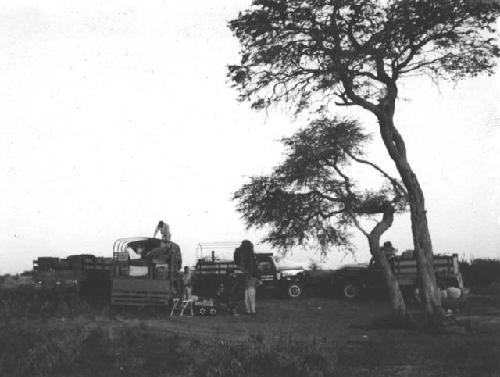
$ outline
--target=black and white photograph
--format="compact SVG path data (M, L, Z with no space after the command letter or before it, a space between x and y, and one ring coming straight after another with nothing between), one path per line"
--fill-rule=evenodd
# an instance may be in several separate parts
M500 377L500 0L17 0L0 2L0 377Z

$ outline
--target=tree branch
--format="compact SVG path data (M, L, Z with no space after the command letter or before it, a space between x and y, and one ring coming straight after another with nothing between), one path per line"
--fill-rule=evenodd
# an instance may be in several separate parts
M355 214L351 214L350 216L354 223L356 227L365 237L369 238L369 233L360 225L359 220L358 220L356 215Z
M372 167L380 173L386 178L390 181L396 192L406 199L408 199L408 195L406 189L394 178L377 165L376 164L364 159L359 158L354 155L351 152L347 151L345 152L356 162L368 165Z

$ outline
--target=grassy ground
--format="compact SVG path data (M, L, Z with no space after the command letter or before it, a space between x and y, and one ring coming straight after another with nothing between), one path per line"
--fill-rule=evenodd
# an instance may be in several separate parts
M259 300L257 317L221 315L216 317L172 318L164 311L126 310L110 313L106 306L98 305L92 306L74 297L62 303L59 297L44 298L38 291L0 292L0 376L259 376L475 376L500 377L500 295L472 295L458 319L460 325L449 326L444 334L432 335L391 328L386 302L382 299L347 301L324 298L309 298L295 301L281 300Z

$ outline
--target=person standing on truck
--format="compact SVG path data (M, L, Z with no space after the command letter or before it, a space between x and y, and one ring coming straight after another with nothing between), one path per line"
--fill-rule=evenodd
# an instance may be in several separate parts
M192 275L190 270L188 266L184 266L183 283L183 299L186 300L190 300L192 291Z
M162 240L166 241L170 241L171 240L171 236L170 229L169 225L162 220L160 220L154 232L153 238L156 238L157 233L160 233L162 237Z

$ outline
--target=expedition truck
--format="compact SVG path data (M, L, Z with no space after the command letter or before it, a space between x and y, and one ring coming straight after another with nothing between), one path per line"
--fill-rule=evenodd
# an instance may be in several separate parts
M178 261L173 258L174 253L168 253L164 256L151 256L151 252L159 249L161 243L161 239L143 237L117 239L114 244L112 258L103 258L88 254L74 255L64 258L40 257L33 262L33 284L38 288L71 293L79 293L89 297L104 296L106 300L110 300L111 305L122 306L168 306L173 296L180 293L179 268ZM178 246L174 243L169 243L174 247L180 252Z
M365 292L383 291L386 287L381 270L372 258L369 264L358 264L346 265L339 269L332 272L330 280L330 286L343 297L349 299L353 299L358 297ZM391 263L393 270L403 294L409 296L413 296L418 286L416 261L413 257L412 253L404 253L400 256L396 256ZM463 281L459 270L458 255L455 254L451 255L434 255L434 269L439 287L448 287L452 286L463 289Z
M94 281L110 280L112 265L112 258L97 257L90 254L79 254L77 255L71 255L65 258L49 257L40 257L33 261L33 283L36 288L45 289L54 289L64 291L78 291L88 283Z
M233 260L217 260L212 253L212 256L198 259L193 276L193 294L204 297L213 297L217 295L217 291L222 288L234 288L234 286L242 287L245 276L239 267L235 264ZM259 293L285 296L289 298L298 298L302 296L303 292L303 278L304 270L300 267L280 268L275 261L272 253L255 253L257 272L257 276L262 283L258 288Z
M169 306L173 297L180 294L179 260L176 255L180 255L180 249L176 243L169 242L165 248L160 248L162 240L154 238L137 237L117 239L113 247L113 264L111 282L111 305L118 306Z

